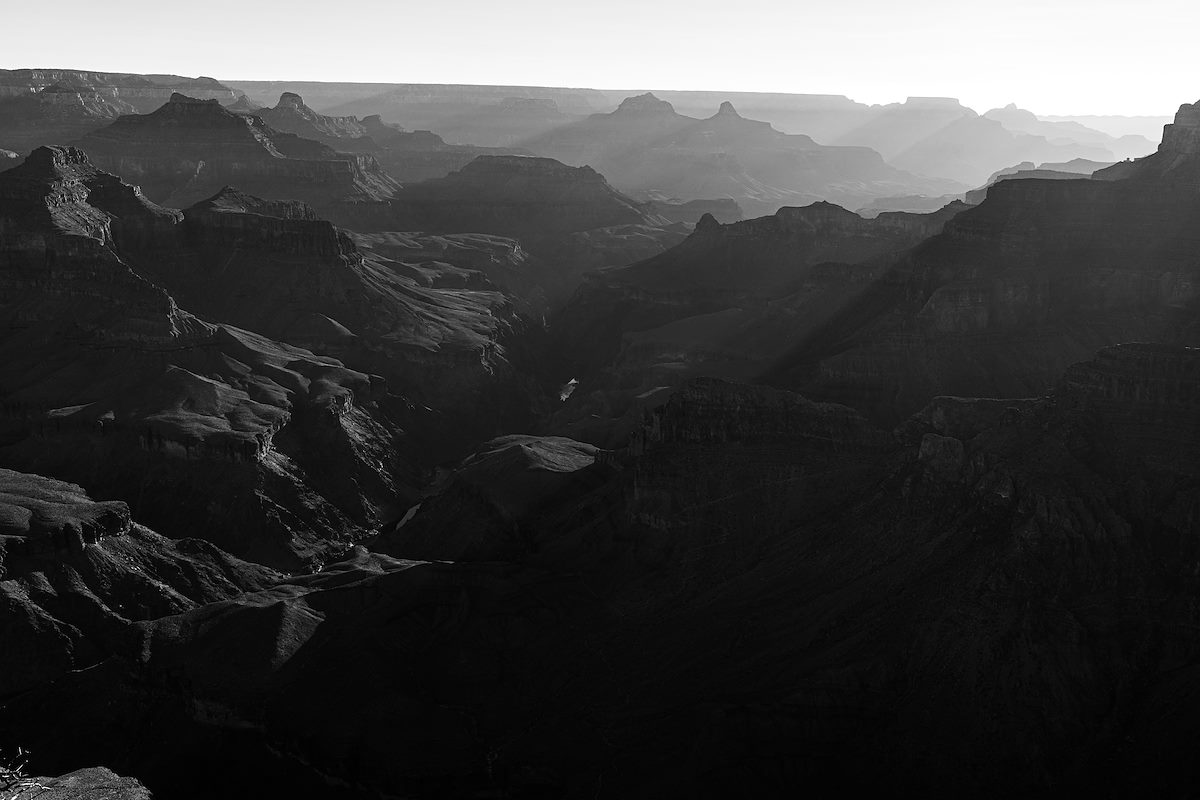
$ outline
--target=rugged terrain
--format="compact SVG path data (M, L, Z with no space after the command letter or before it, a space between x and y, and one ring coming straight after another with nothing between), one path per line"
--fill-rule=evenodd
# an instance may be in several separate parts
M446 488L388 536L386 550L455 562L408 561L360 553L344 563L225 603L142 624L143 638L127 655L0 709L0 730L39 707L84 733L87 751L155 786L198 755L217 755L248 797L267 779L299 792L335 776L348 793L677 797L784 794L801 790L952 790L984 796L1182 788L1195 778L1185 754L1197 744L1189 666L1199 647L1191 577L1199 556L1192 536L1200 508L1189 462L1143 462L1144 443L1195 433L1194 419L1183 413L1195 396L1197 352L1174 347L1145 358L1102 355L1049 397L1021 401L937 400L890 436L845 407L817 404L786 392L709 380L691 382L650 415L626 449L605 454L565 440L514 438L491 443L462 465ZM174 732L152 746L128 747L134 730ZM1136 430L1121 425L1149 407L1156 415ZM203 776L188 785L194 797L211 790ZM424 719L419 729L395 726L398 717ZM70 767L75 745L50 764Z
M389 513L405 490L400 427L380 409L389 402L383 379L345 368L341 362L228 325L206 322L179 307L168 293L136 272L122 252L151 248L182 225L181 215L148 202L137 190L96 169L74 148L39 148L20 166L0 174L0 228L3 255L0 353L4 361L2 460L7 466L83 483L99 495L127 499L141 520L174 533L207 537L237 554L288 567L317 562Z
M1200 104L1181 107L1155 155L1110 165L1073 156L1114 138L1002 110L1021 135L944 99L869 108L838 97L738 95L824 133L811 139L744 118L712 92L671 93L687 117L651 95L523 87L254 83L250 100L213 80L30 69L0 73L0 94L30 107L31 131L76 130L84 146L32 146L0 163L0 795L32 797L675 798L835 796L1106 797L1195 795L1200 734L1200 293ZM982 173L967 203L899 194L929 187L865 149L817 142L873 136L909 161ZM7 787L6 755L19 745L31 755L30 779ZM516 153L517 139L561 147L560 159ZM871 219L798 188L820 197L875 199ZM430 173L421 181L393 181L390 159ZM488 134L470 147L447 130ZM927 213L882 211L909 201Z
M988 189L985 202L954 217L941 233L901 257L860 296L798 345L773 371L776 380L818 397L846 402L882 420L896 421L919 408L937 393L1027 397L1048 390L1067 367L1107 345L1138 340L1198 345L1195 237L1190 221L1200 200L1196 190L1198 117L1193 106L1184 106L1156 154L1094 173L1093 178L1003 180Z
M940 232L945 224L967 206L957 202L933 214L886 213L869 220L832 204L821 203L801 208L782 208L772 216L722 225L708 216L684 242L661 254L629 266L593 273L555 320L551 331L565 370L581 382L552 423L580 438L608 442L608 425L616 420L618 433L641 411L635 397L649 397L698 374L752 380L865 291L887 270L888 258Z
M374 156L385 171L403 184L442 177L465 166L478 156L529 152L515 149L479 147L466 144L447 144L442 137L427 130L406 131L398 126L384 123L378 115L370 115L363 119L353 116L330 116L317 113L306 105L299 94L284 92L275 107L255 112L273 129L320 142L339 151L368 153Z

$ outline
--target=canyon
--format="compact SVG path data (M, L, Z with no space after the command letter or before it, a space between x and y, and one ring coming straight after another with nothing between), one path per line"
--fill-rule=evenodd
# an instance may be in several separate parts
M264 81L34 69L0 71L0 628L0 779L16 797L693 798L908 794L986 797L1186 796L1196 787L1200 561L1200 104L1181 106L1160 142L1034 116L1013 105L979 115L948 97L869 106L836 96ZM3 757L18 746L30 763L11 773Z

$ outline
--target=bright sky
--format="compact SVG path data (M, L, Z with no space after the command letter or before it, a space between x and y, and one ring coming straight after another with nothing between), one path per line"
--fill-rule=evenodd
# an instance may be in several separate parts
M207 0L201 4L158 0L56 0L51 20L47 7L32 3L6 4L0 19L7 31L0 54L0 67L57 67L130 72L164 72L232 79L501 84L844 94L861 102L892 102L913 95L954 96L980 111L1013 101L1040 114L1172 114L1181 103L1200 99L1200 70L1196 69L1196 38L1200 28L1200 3L1195 0L880 0L601 0L590 2L575 0Z

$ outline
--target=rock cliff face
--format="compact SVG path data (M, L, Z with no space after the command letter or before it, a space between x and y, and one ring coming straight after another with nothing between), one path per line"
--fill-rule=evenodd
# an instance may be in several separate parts
M885 257L913 246L937 232L966 206L951 205L934 214L885 213L869 220L832 204L820 203L802 208L782 208L773 216L723 225L706 216L686 240L666 252L630 266L593 273L553 322L552 339L558 344L564 371L580 379L579 389L565 405L554 423L574 437L592 440L604 426L587 432L576 427L577 421L623 416L631 397L702 374L747 380L763 370L839 309L866 290L888 265Z
M34 93L8 96L0 95L0 146L24 154L42 145L67 143L110 123L124 113L132 112L134 107L94 90L51 84Z
M1144 343L1128 343L1102 349L1093 360L1074 365L1066 371L1058 393L1076 402L1083 408L1105 417L1125 446L1155 469L1189 475L1200 473L1200 370L1200 348Z
M118 776L102 766L77 770L59 777L35 777L20 781L8 789L10 800L31 800L36 797L45 800L74 800L81 797L102 798L106 800L152 800L152 794L136 779Z
M1115 166L1111 163L1097 162L1081 159L1076 159L1070 162L1058 163L1045 163L1037 167L1031 162L1025 162L998 172L989 178L985 185L965 193L962 200L971 205L978 205L986 198L988 190L996 183L1002 180L1037 179L1050 180L1073 180L1082 177L1090 177L1093 173Z
M1005 180L994 185L981 205L958 215L936 236L902 258L855 301L844 306L830 323L811 333L775 374L781 382L819 397L844 401L890 422L919 408L936 394L1027 396L1047 391L1069 365L1089 358L1097 349L1122 342L1145 341L1200 345L1198 318L1200 275L1191 256L1198 244L1190 220L1200 209L1200 196L1193 178L1198 161L1187 153L1188 113L1180 112L1180 133L1170 136L1155 156L1098 172L1092 180Z
M175 614L269 585L281 577L270 569L242 562L202 540L171 541L133 522L127 503L117 501L95 502L79 486L0 468L0 622L6 646L0 657L0 696L7 697L58 678L68 671L89 668L119 649L135 621Z
M485 443L456 468L447 486L411 510L396 526L386 531L370 546L376 551L411 558L478 562L521 559L539 552L539 543L521 528L528 520L562 511L555 504L564 496L572 497L600 485L611 476L611 469L596 463L600 453L595 446L561 437L507 435Z
M875 197L909 193L944 194L959 190L952 182L924 179L893 168L867 148L822 146L807 136L783 134L766 123L745 119L727 102L712 117L701 120L677 114L670 104L648 94L626 99L616 111L559 128L525 145L535 153L556 158L570 164L590 164L623 191L637 195L656 191L687 200L714 197L732 197L751 217L771 213L783 206L827 200L854 208Z
M302 200L314 206L326 218L353 227L386 217L387 201L398 185L366 154L341 154L317 142L273 130L255 116L234 114L214 100L202 101L174 93L169 102L150 114L123 116L109 126L83 137L78 144L98 166L140 186L149 199L177 208L186 207L231 184L254 195L274 199Z
M82 152L71 148L39 148L21 166L0 174L0 298L3 418L0 450L7 465L82 483L99 496L127 498L141 520L174 533L207 537L239 555L290 568L319 560L359 536L394 504L405 467L400 460L397 427L379 411L386 394L383 379L348 369L337 361L236 328L210 324L179 308L169 294L134 271L123 252L145 253L186 224L181 214L151 204L134 188L91 166Z
M295 793L337 778L361 793L587 794L603 797L787 796L801 790L952 791L987 797L1139 790L1175 794L1194 780L1187 754L1196 746L1193 663L1200 651L1194 595L1200 552L1191 533L1200 518L1195 482L1172 466L1147 468L1118 423L1154 394L1170 400L1179 353L1122 359L1123 383L1159 387L1148 393L1112 391L1103 405L1079 404L1073 393L1015 402L940 397L890 436L845 407L811 402L788 392L711 380L692 382L650 415L628 447L606 454L560 438L514 437L488 444L386 539L396 558L361 553L316 575L293 578L234 600L139 624L142 635L127 653L0 706L0 732L23 723L34 749L67 724L93 743L89 755L156 785L201 796L212 787L170 780L180 765L213 755L250 797L284 764ZM456 563L403 560L406 548L455 555ZM133 731L175 730L142 746L129 747ZM74 745L57 747L54 768L72 769Z
M335 357L350 367L385 378L388 388L453 419L469 421L455 438L492 435L498 426L519 424L529 412L530 390L514 361L532 373L526 340L536 336L535 327L520 315L508 297L479 272L460 270L460 282L432 278L436 270L421 270L379 254L361 252L348 235L297 201L265 201L228 187L210 199L186 209L172 236L160 236L148 245L133 239L124 250L135 270L207 320L230 324Z
M125 73L106 73L64 69L18 69L14 70L0 70L0 97L24 97L44 91L48 87L62 87L83 93L95 93L116 106L129 106L142 113L155 109L168 100L173 93L182 92L199 99L215 99L223 103L237 101L238 93L210 77L190 78L172 75L145 75ZM65 142L41 141L33 145L60 144Z
M369 133L366 125L353 116L336 117L319 114L305 105L301 96L291 92L283 92L274 108L262 109L257 113L272 129L317 141L344 152L375 152L381 146Z

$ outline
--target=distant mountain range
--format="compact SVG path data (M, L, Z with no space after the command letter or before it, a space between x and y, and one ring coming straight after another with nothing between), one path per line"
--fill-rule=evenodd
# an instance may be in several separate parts
M854 209L896 196L942 197L984 185L991 175L1020 163L1066 162L1077 158L1110 163L1151 153L1155 141L1139 133L1109 132L1073 121L1043 119L1013 105L979 114L950 98L910 98L903 103L869 106L839 96L665 91L637 113L669 108L658 123L632 120L643 93L550 87L284 82L220 82L211 78L31 69L0 71L0 148L21 153L41 144L73 142L127 114L152 112L177 92L198 100L216 100L236 113L256 115L277 131L294 133L346 153L369 153L400 183L442 177L482 154L527 153L595 167L620 190L647 198L685 201L733 199L750 215L770 213L782 206L829 200ZM1147 133L1152 121L1125 123ZM631 137L623 153L621 137Z

